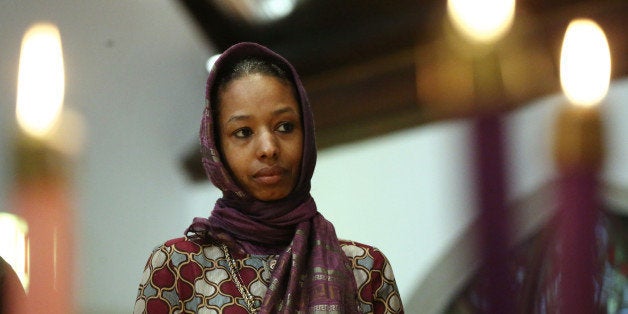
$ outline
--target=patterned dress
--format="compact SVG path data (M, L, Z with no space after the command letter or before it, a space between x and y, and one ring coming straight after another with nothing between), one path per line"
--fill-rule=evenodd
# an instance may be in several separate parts
M133 313L248 313L245 302L230 276L228 263L220 246L213 244L199 244L186 238L179 238L168 241L154 249L146 264L142 277ZM340 245L352 266L358 290L361 312L366 313L403 313L400 297L391 267L387 259L378 249L359 243L341 240ZM278 255L248 255L230 252L237 265L238 272L243 282L254 297L256 306L260 306L267 289Z

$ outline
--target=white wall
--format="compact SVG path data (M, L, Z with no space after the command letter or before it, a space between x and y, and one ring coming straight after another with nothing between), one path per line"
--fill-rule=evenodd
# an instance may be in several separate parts
M67 75L66 106L82 114L87 124L87 142L81 159L76 166L77 214L80 250L77 254L77 302L84 313L125 313L131 311L142 269L152 247L169 238L180 236L193 217L207 215L217 195L216 189L207 184L194 185L187 181L180 165L180 157L195 141L203 99L205 59L212 53L173 1L160 0L109 1L39 0L0 1L0 210L11 211L8 192L12 182L11 140L15 131L14 112L17 65L21 36L29 24L41 19L57 23L62 34ZM451 121L414 129L321 152L313 184L313 192L322 213L335 223L339 236L372 244L382 249L393 263L403 298L409 298L437 256L442 253L470 219L468 171L466 121ZM514 119L526 127L515 127L513 134L518 140L513 165L516 192L530 190L552 172L540 137L544 132L538 125L562 98L549 96ZM608 179L628 187L626 131L628 81L617 82L606 103L615 143L610 153Z
M339 237L366 243L379 247L387 256L393 264L403 298L409 295L431 265L450 240L457 235L455 231L468 223L470 215L468 206L469 186L465 179L468 174L465 146L467 135L468 123L455 121L410 130L384 137L323 151L320 156L313 182L313 194L322 213L335 224Z

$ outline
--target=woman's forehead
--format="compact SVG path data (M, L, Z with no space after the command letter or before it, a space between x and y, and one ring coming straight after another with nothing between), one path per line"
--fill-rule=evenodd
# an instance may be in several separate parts
M259 74L255 74L236 79L220 89L220 113L223 118L234 116L248 116L260 113L272 114L277 113L286 113L293 112L300 115L301 111L293 87L283 80L272 76Z

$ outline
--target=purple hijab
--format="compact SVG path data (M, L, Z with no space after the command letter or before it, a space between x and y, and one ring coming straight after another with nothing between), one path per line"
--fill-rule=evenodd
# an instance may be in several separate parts
M295 69L286 59L265 47L254 43L239 43L224 51L214 65L207 81L206 105L201 122L200 135L202 163L210 180L222 191L223 195L216 203L209 218L196 218L185 233L224 243L231 249L250 254L279 254L278 263L272 275L270 284L259 313L331 312L344 313L357 313L358 308L356 283L348 260L339 245L333 225L318 212L314 201L310 194L310 182L316 162L316 149L313 116L304 88ZM234 64L247 57L256 57L270 61L284 68L289 74L296 89L301 110L303 129L303 151L299 178L294 189L285 199L269 202L259 201L248 194L236 184L225 164L221 160L220 149L217 144L212 111L215 105L211 103L212 93L216 92L216 80L223 71L230 71Z

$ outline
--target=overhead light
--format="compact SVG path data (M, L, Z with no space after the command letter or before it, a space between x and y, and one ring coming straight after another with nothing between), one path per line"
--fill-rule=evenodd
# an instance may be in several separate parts
M301 0L213 0L213 3L225 12L235 17L243 20L251 24L265 24L279 20L291 14Z

